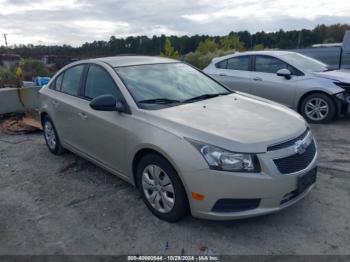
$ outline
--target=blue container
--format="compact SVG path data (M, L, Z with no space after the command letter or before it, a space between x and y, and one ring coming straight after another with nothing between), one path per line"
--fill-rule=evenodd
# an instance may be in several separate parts
M51 78L49 77L37 77L35 81L35 84L38 86L42 86L48 84L48 82L49 82Z

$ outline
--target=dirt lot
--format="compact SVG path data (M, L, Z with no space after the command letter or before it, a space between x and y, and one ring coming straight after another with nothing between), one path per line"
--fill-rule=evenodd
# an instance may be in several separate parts
M146 209L136 189L92 164L70 153L60 156L50 154L40 133L20 136L9 136L0 133L0 254L160 254L299 254L350 254L350 248L350 125L350 118L335 121L329 125L312 126L321 148L321 158L317 185L310 195L297 204L277 214L247 220L227 222L204 221L190 217L176 224L168 224L157 219Z

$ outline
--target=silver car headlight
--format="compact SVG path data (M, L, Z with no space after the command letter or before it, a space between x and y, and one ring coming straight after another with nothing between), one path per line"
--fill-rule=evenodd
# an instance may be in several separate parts
M350 93L346 93L345 91L343 92L337 93L335 96L339 99L346 103L350 104Z
M255 154L243 153L238 153L229 151L221 148L196 141L189 139L185 139L188 141L199 151L206 161L211 169L218 170L233 172L260 172L260 167L259 162Z

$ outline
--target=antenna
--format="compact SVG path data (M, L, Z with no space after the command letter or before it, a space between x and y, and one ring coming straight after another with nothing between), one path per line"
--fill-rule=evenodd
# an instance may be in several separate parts
M7 39L7 35L9 34L4 33L3 35L5 42L6 47L8 47Z

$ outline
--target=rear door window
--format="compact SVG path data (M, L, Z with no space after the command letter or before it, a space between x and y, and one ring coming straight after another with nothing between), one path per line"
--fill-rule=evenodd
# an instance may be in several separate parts
M81 80L82 74L84 69L84 65L79 65L68 69L64 72L64 76L62 82L60 90L65 93L76 96L78 96Z

